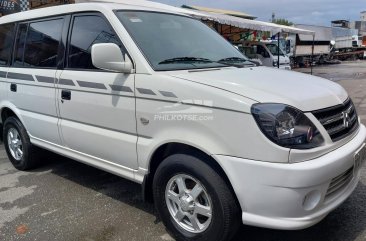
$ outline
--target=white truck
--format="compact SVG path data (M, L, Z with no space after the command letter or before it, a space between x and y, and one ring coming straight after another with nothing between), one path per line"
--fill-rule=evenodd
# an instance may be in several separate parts
M337 27L332 27L332 33L333 39L335 42L334 49L341 51L344 50L349 51L362 46L362 41L359 41L358 33L358 29L353 29Z
M315 38L311 35L294 34L290 34L286 40L286 47L287 53L290 57L294 65L299 66L307 66L313 63L318 63L322 64L324 61L328 59L331 52L333 40L332 34L332 30L330 27L314 26L312 25L296 24L295 27L308 30L315 32Z
M333 47L332 52L332 58L340 60L350 60L363 59L366 53L366 49L363 45L362 37L359 37L358 34L359 31L357 29L353 29L336 27L332 27L333 37L335 41L334 49Z
M290 59L280 47L279 52L277 44L270 42L245 42L238 46L239 50L250 59L254 61L259 61L265 66L269 67L273 67L287 70L291 70ZM277 63L279 59L279 64Z
M290 57L294 66L306 66L317 63L322 64L333 59L338 59L342 60L351 59L363 58L364 52L365 50L362 45L362 40L359 39L358 34L358 30L346 28L338 27L315 26L311 25L297 24L295 27L313 31L315 32L315 39L310 35L301 35L291 34L285 39L281 39L280 43L285 51Z

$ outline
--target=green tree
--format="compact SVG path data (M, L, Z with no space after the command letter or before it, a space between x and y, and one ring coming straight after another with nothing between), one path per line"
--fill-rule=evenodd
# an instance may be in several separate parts
M280 19L275 19L272 21L273 23L287 26L292 26L293 24L293 23L285 19L284 19L278 18Z

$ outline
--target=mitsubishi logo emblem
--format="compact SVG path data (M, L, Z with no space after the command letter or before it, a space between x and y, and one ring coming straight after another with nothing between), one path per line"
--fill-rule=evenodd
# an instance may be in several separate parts
M350 120L349 113L350 115L349 111L350 112L349 110L342 112L341 116L343 120L343 126L344 128L348 128L350 124L351 118Z

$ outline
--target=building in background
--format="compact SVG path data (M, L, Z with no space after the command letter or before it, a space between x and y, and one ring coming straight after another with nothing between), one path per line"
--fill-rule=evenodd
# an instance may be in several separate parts
M351 23L349 21L345 20L335 20L331 22L332 27L346 28L350 28L351 27Z
M30 9L34 9L44 7L54 6L58 5L65 4L75 3L75 0L29 0L30 4Z
M361 16L360 19L362 20L358 21L355 21L351 23L350 27L358 30L359 32L359 36L361 37L366 36L366 11L362 11L364 12L361 12Z
M364 12L361 12L361 21L366 21L366 11L362 11Z

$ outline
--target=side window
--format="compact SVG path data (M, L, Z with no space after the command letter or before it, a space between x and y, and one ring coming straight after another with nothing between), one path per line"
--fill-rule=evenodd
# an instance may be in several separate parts
M257 54L259 54L263 56L265 58L266 58L270 57L267 51L263 46L259 45L257 45Z
M18 31L17 30L16 46L14 54L14 61L13 65L16 67L23 66L23 58L25 43L26 36L28 25L26 24L19 24Z
M90 15L86 16L78 16L74 17L72 30L71 35L69 42L68 68L81 69L97 69L92 65L91 54L91 48L93 44L100 43L115 43L121 47L123 47L118 38L118 37L113 30L102 17L94 15Z
M24 66L33 67L42 67L55 68L57 64L58 49L61 37L63 24L64 19L55 19L39 22L30 23L28 29L25 47L24 60Z
M7 66L7 65L9 61L12 48L13 47L14 31L15 24L13 23L9 24L0 25L0 66Z

